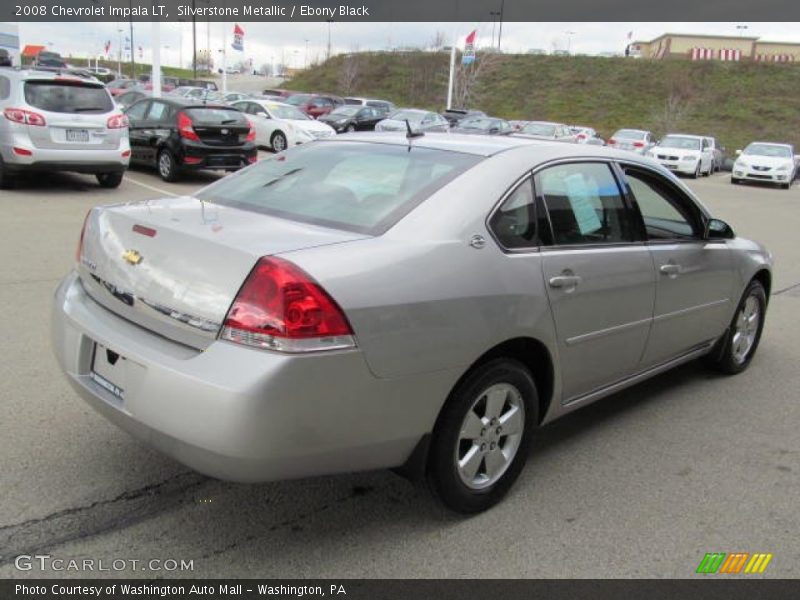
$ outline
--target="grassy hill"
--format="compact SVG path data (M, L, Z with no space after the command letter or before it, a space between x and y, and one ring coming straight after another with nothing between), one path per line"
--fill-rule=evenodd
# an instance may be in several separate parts
M480 75L471 89L468 105L508 119L533 119L552 120L595 127L605 138L620 127L647 128L661 136L668 131L716 135L731 152L755 139L791 142L800 148L800 65L780 64L640 60L619 58L518 55L483 55ZM337 56L296 76L285 87L306 91L324 91L346 95L364 95L388 99L401 106L413 106L442 110L446 100L449 55L442 52L413 52L391 53L375 52Z

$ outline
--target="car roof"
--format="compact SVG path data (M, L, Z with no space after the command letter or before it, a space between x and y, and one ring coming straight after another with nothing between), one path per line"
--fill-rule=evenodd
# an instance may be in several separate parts
M546 125L563 126L567 126L562 123L558 122L554 122L537 120L535 121L527 121L528 124L541 124Z
M11 70L3 71L4 75L16 75L19 79L26 80L44 80L67 79L79 80L87 83L94 84L105 87L105 84L87 72L85 75L79 70L66 68L56 69L27 69L12 68Z
M788 147L793 148L793 144L783 143L769 142L757 141L753 141L748 144L748 146L754 144L766 145L771 146Z
M623 131L627 131L645 134L651 133L650 131L646 130L639 129L633 128L620 128L616 130L616 133Z
M338 137L319 140L314 143L364 142L369 143L408 146L463 153L487 157L519 148L533 148L541 153L543 160L574 157L600 157L639 161L658 166L654 161L633 155L629 152L598 146L551 141L535 140L527 137L507 136L481 136L452 133L427 133L409 140L403 132L362 132L349 134L345 137Z
M692 134L672 133L668 133L663 137L681 137L700 140L706 139L709 136L704 136Z

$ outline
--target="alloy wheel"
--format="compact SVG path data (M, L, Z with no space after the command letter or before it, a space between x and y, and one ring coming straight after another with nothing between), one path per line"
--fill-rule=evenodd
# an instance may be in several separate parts
M523 436L525 424L525 409L522 395L516 387L508 383L497 383L489 387L479 394L466 414L461 426L455 450L456 467L461 481L468 487L474 490L480 490L494 485L503 475L516 456Z
M750 294L737 315L734 332L731 341L731 350L735 361L739 364L743 364L747 359L755 343L758 334L761 317L761 313L760 304L756 296Z

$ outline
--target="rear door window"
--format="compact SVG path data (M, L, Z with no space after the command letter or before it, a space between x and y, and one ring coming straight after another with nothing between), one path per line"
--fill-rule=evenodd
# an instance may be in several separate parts
M60 113L100 114L113 110L113 103L109 94L104 87L80 82L44 80L42 81L27 81L24 85L24 93L26 102L30 105L44 111Z
M638 240L639 226L632 212L628 208L610 166L604 162L591 163L570 163L546 168L537 174L536 185L543 199L551 225L553 241L555 245L574 245L624 243Z
M151 101L143 100L138 102L137 102L128 108L125 112L129 119L133 121L138 121L142 120L147 112L147 109Z

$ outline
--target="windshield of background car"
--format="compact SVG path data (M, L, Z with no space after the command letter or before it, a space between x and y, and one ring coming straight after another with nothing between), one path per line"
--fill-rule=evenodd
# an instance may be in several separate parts
M393 120L402 121L407 120L411 122L417 122L421 121L424 117L426 113L421 111L409 110L398 110L391 114L386 118Z
M201 200L287 219L372 235L380 235L437 190L482 160L481 156L417 147L347 142L326 142L295 147L236 174L225 178L198 193L197 197Z
M641 131L623 129L616 132L612 137L619 139L626 139L639 140L644 139L645 133Z
M494 120L485 118L475 117L467 117L469 118L462 119L458 125L460 128L482 130L487 130L494 126L499 126Z
M353 116L359 112L363 108L360 106L343 106L336 109L330 113L329 117L338 117L347 118Z
M660 142L659 146L666 148L682 149L689 150L701 150L701 140L693 138L678 136L665 136Z
M200 126L246 125L247 121L244 114L235 109L217 108L189 108L184 111L191 119L194 124Z
M277 104L271 104L267 106L273 118L293 120L312 120L308 116L294 106L290 106Z
M763 144L750 144L744 150L743 154L750 155L755 155L780 158L794 158L789 148L785 147Z
M528 123L522 128L521 132L527 134L543 136L555 136L556 127L554 125L538 123Z
M48 112L93 114L104 113L113 110L113 102L107 90L102 86L88 84L81 82L45 80L41 81L26 81L24 87L25 100L31 106Z
M292 95L286 99L286 103L296 106L302 105L308 102L312 97L311 95L301 94L296 95Z

